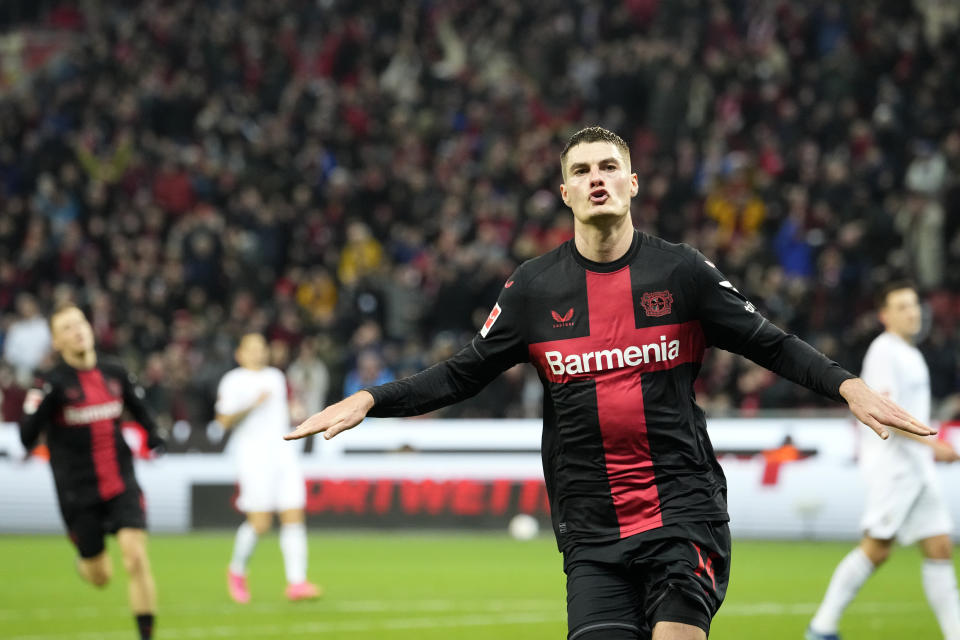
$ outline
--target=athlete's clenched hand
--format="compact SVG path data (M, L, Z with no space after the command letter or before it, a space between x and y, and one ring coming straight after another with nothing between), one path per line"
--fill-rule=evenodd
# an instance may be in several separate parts
M332 405L313 415L303 422L293 431L283 436L285 440L294 440L318 433L323 433L325 439L329 439L341 432L354 427L362 421L368 412L374 405L374 397L368 392L362 390L337 403Z
M933 435L937 432L918 420L889 398L876 392L858 378L853 378L845 381L840 385L839 392L847 402L851 411L855 417L872 429L883 439L889 438L888 427L921 436Z

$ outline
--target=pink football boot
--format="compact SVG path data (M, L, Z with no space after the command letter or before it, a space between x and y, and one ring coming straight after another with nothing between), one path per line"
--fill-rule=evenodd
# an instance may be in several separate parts
M291 601L311 600L318 598L322 595L322 589L309 582L306 581L294 584L289 584L286 590L286 597Z
M241 574L234 573L228 569L227 580L228 590L231 597L234 601L240 604L247 604L250 600L250 593L247 587L246 576Z

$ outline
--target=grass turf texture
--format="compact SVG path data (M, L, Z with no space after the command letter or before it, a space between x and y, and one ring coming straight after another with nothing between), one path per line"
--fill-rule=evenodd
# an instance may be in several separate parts
M262 537L248 571L253 600L245 606L230 602L225 589L225 573L233 533L151 537L150 552L159 592L158 640L224 638L315 638L428 640L435 639L561 639L565 637L564 584L560 558L551 539L544 537L521 543L500 535L377 533L335 534L315 533L310 536L310 577L327 588L325 597L315 602L285 602L282 561L275 534ZM133 622L126 605L126 581L114 540L108 544L114 559L115 580L102 591L82 583L73 568L73 547L62 536L0 536L0 638L11 640L118 640L136 637ZM733 552L733 574L726 602L715 620L711 640L799 639L835 565L851 547L846 543L800 543L736 541ZM937 638L939 631L924 598L920 580L920 558L915 548L898 549L889 563L866 586L848 612L841 628L845 640L869 639Z

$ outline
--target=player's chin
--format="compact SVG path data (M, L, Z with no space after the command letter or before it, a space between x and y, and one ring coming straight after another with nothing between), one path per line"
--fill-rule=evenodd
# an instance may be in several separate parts
M626 212L620 208L614 207L608 204L589 207L578 216L582 222L587 222L596 224L619 219L626 215Z

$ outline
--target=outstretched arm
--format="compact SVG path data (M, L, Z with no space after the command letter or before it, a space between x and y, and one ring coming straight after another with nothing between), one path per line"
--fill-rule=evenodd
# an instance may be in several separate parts
M709 344L740 354L790 380L837 401L846 401L852 413L885 440L889 436L889 428L924 436L936 433L890 399L876 391L795 335L787 334L761 316L754 307L708 260L698 253L694 263L694 284L700 306L700 318Z
M887 439L889 435L888 428L894 428L909 434L924 436L934 435L936 431L918 420L888 397L873 390L859 378L846 379L840 386L839 390L855 417L873 430L883 439Z
M285 440L294 440L318 433L322 433L325 439L329 439L341 432L354 427L362 421L374 404L374 398L367 390L360 390L347 398L327 407L320 412L308 418L293 431L283 436Z
M519 269L505 285L496 304L481 329L469 343L453 356L418 373L392 382L360 391L312 416L284 438L291 440L322 432L327 439L358 424L365 416L378 417L390 417L420 415L450 405L475 395L502 372L514 365L528 360L527 344L523 337L523 285Z

